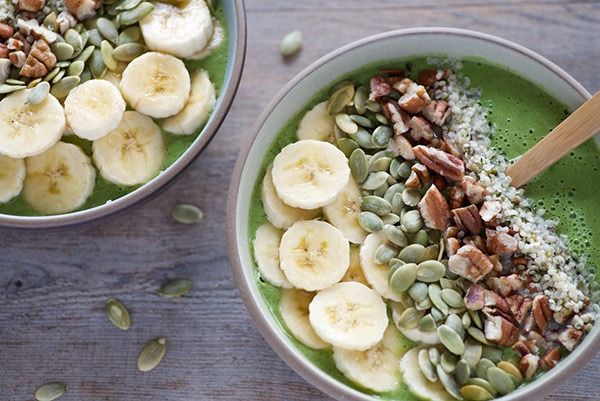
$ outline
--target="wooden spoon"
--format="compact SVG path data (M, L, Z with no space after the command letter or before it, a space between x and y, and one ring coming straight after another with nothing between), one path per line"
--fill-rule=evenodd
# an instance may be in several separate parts
M569 152L577 147L600 131L600 92L598 92L587 101L507 169L506 174L512 178L511 185L518 188L525 184L557 161Z

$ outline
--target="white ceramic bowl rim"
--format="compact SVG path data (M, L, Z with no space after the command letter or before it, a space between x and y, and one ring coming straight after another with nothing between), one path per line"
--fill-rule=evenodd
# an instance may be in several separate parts
M266 306L259 293L254 279L252 263L243 264L242 259L247 262L249 255L249 244L245 235L247 228L241 226L247 224L248 204L239 201L240 197L250 198L248 194L240 191L241 183L248 172L247 167L250 153L263 127L286 96L308 77L333 60L360 47L393 38L398 38L416 35L435 35L461 37L489 42L509 51L519 53L537 65L542 67L572 89L571 98L565 102L574 108L590 97L589 92L567 73L550 61L529 49L499 37L468 30L449 28L432 27L397 30L368 37L349 44L334 51L318 60L303 70L280 91L267 106L254 126L251 134L243 145L233 173L229 191L227 231L228 248L233 275L242 298L259 331L278 355L303 378L337 400L355 400L374 401L373 397L349 387L333 378L317 367L295 347L276 321ZM522 401L538 399L554 389L580 369L600 350L600 327L596 325L579 347L554 369L546 373L539 379L498 400ZM254 187L254 181L250 187Z
M228 25L229 50L225 76L221 92L215 106L215 111L210 117L201 133L178 159L154 179L120 198L89 209L60 215L46 216L20 216L4 214L0 214L0 227L24 229L49 229L70 227L88 223L109 217L122 212L148 199L163 190L185 171L212 139L223 122L230 108L241 79L246 50L246 18L243 0L223 1Z

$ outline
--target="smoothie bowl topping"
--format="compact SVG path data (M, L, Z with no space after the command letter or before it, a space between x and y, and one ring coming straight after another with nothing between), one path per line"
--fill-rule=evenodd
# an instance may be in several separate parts
M481 90L470 87L469 79L460 73L462 64L456 60L428 59L429 67L414 72L400 67L377 69L334 85L327 99L315 104L292 124L289 139L273 143L275 158L267 160L256 188L257 205L250 212L265 217L251 221L251 245L257 268L257 280L275 291L263 293L274 314L302 349L315 357L331 360L335 376L366 393L376 393L388 399L485 400L506 395L550 370L579 345L598 317L597 286L593 268L570 253L567 238L556 231L558 221L543 218L545 210L512 186L504 173L510 163L492 142L497 127L488 119L492 112L480 101Z
M227 40L225 15L222 6L203 0L168 1L114 0L23 0L13 1L5 0L0 6L0 213L19 215L44 215L61 214L101 205L131 192L153 179L177 160L195 140L213 111L224 78L227 61Z

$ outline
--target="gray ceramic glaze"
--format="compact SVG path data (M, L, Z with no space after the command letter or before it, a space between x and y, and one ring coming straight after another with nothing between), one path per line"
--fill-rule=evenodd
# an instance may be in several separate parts
M0 227L24 229L49 229L75 226L99 220L122 212L146 200L163 190L185 171L185 170L200 154L217 132L230 108L239 85L245 58L246 46L246 18L243 0L222 0L228 26L229 43L228 62L224 82L216 104L215 109L201 133L183 155L158 176L138 189L120 198L97 207L76 212L53 216L41 216L29 217L0 214Z
M318 91L338 81L340 76L369 64L402 58L443 55L452 57L475 56L509 68L518 74L546 89L553 95L562 99L571 109L575 109L590 97L589 93L569 75L551 62L530 50L503 39L471 31L443 28L421 28L389 32L374 36L352 43L325 56L304 70L281 90L262 113L243 147L234 170L229 194L227 232L229 252L233 274L242 297L249 312L263 336L284 361L309 382L335 399L372 401L377 399L362 393L339 382L314 366L303 354L298 351L275 320L259 293L253 269L248 239L248 214L251 195L264 154L283 125L301 110ZM554 369L532 383L500 399L506 401L521 401L539 399L572 376L588 362L600 348L600 327L596 326L577 349Z

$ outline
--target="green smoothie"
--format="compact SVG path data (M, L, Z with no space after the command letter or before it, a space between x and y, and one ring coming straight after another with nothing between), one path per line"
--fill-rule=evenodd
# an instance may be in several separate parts
M591 139L527 185L526 196L536 201L536 208L546 209L545 219L560 219L558 231L568 237L573 254L587 259L587 266L591 269L600 264L600 216L597 205L598 187L600 180L600 149ZM535 144L554 127L560 123L570 112L560 100L548 95L545 91L510 71L475 59L463 60L463 68L459 72L470 79L471 87L482 88L481 103L490 110L487 120L496 126L493 145L509 159L519 156ZM295 133L303 114L316 104L327 99L330 88L324 88L293 118L284 126L266 154L254 188L249 213L249 245L251 252L256 229L267 220L261 203L261 183L267 167L284 146L297 140ZM322 370L343 383L367 393L373 392L361 388L344 377L335 367L331 350L313 350L299 343L289 333L279 311L280 289L262 280L255 266L256 281L265 302L281 326L289 335L291 340L304 355ZM339 79L350 79L357 83L368 84L369 79L382 67L405 68L414 72L432 67L425 58L400 61L368 68ZM396 390L378 395L381 399L410 401L416 399L402 382ZM399 339L404 347L409 348L416 345L407 339Z
M220 23L226 34L223 42L215 51L203 60L185 60L186 68L190 71L201 69L206 70L215 88L217 99L224 82L228 57L229 40L227 32L227 22L223 6L220 2L213 15ZM79 210L89 209L104 204L108 201L117 199L137 189L142 185L123 187L104 180L98 172L93 193ZM186 151L202 132L201 128L196 134L187 136L177 135L162 131L166 150L165 158L163 164L163 171L171 165ZM0 214L28 216L36 216L40 214L29 207L30 206L19 196L6 203L0 203ZM92 155L91 149L92 145L91 141L85 140L73 135L63 136L62 141L76 144L81 147L88 156Z

